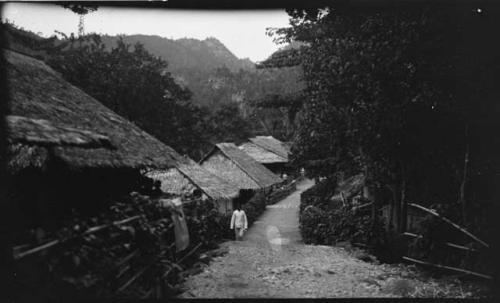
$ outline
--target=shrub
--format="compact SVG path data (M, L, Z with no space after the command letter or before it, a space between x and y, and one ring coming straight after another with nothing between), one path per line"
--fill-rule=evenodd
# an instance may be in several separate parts
M329 180L325 180L305 191L301 196L300 214L299 218L301 235L305 243L312 244L333 245L339 242L348 241L352 243L359 243L370 247L372 252L386 260L393 258L393 251L390 247L400 242L400 240L385 232L382 224L372 225L371 212L361 211L353 211L350 206L341 206L333 209L329 199L334 191L334 183ZM398 248L394 253L398 255L402 254Z
M314 205L310 205L304 209L302 213L299 218L300 225L300 229L303 240L306 244L326 244L328 233L329 223L328 218L329 220L328 212L322 210Z
M315 185L303 192L301 195L300 214L307 206L312 205L317 206L323 209L328 209L328 198L332 196L334 192L335 186L335 182L329 178L319 182Z

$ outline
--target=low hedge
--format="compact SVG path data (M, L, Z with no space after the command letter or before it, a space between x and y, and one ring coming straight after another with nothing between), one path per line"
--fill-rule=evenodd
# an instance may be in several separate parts
M310 205L304 209L299 219L302 237L305 243L312 244L332 245L337 242L348 241L355 243L372 244L376 231L372 230L371 223L371 214L355 213L351 209L344 207L332 210L323 210L316 206Z
M321 208L319 209L327 210L329 207L328 198L334 194L335 186L335 181L330 179L326 179L319 182L305 191L301 193L300 214L307 206L311 205Z
M333 245L339 242L349 241L354 244L361 244L370 248L371 252L381 259L388 260L394 258L391 246L395 246L396 241L395 237L386 233L383 224L379 224L373 225L371 215L370 209L366 209L355 211L349 206L342 206L338 204L336 208L332 207L334 205L329 200L335 189L335 182L326 179L302 193L299 217L299 227L304 242L308 244L327 245ZM397 255L401 251L397 248Z

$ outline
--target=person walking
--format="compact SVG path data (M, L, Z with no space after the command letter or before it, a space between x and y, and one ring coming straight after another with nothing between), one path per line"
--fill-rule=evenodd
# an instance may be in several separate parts
M244 232L248 229L248 223L247 218L245 213L241 208L239 204L236 204L236 206L231 219L230 228L235 230L235 237L237 241L241 241L243 237Z

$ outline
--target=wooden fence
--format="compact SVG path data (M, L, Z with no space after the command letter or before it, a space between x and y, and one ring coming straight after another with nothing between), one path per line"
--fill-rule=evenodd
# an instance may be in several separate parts
M408 203L408 206L418 210L426 214L429 214L443 221L475 242L480 244L484 249L489 249L490 245L478 237L452 221L444 216L438 213L434 210L430 209L418 204L412 203ZM403 260L418 264L449 270L461 273L468 274L479 277L487 279L494 279L489 275L481 273L462 268L433 263L423 260L413 258L406 256L402 256ZM446 246L451 248L473 253L478 253L479 250L474 248L459 244L444 241L442 244ZM423 239L425 236L409 232L404 232L403 235L407 237L419 239Z

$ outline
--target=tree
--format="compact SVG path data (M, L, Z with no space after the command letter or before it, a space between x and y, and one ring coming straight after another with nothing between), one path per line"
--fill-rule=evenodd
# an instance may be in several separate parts
M212 143L229 142L236 142L237 144L247 139L251 136L250 126L247 120L242 117L237 103L227 103L220 106L219 109L209 116L207 123L209 127L208 132L211 137L210 139Z
M287 66L300 63L303 70L306 86L298 136L293 145L294 161L302 165L310 161L324 160L326 165L313 167L310 171L316 175L330 175L339 170L365 172L368 187L377 201L383 199L386 188L393 192L395 206L407 200L448 205L448 210L453 213L463 177L472 178L471 174L463 174L464 156L479 159L482 155L492 159L490 151L494 150L492 126L498 124L493 117L493 112L498 113L499 105L494 101L499 95L492 81L498 71L498 42L493 43L485 33L491 28L499 28L492 14L480 14L471 7L462 6L451 9L444 9L429 5L418 7L376 11L355 11L348 7L338 5L328 9L288 10L292 26L274 31L280 42L298 41L304 43L300 50L286 51L263 62L262 66ZM475 133L489 134L490 143L479 151L465 150L473 135L463 135L467 125L474 125ZM499 171L499 166L483 165L470 160L468 169L476 171ZM459 214L452 214L455 218L462 219Z
M137 44L132 47L119 40L116 46L108 51L102 43L96 34L82 38L64 41L65 47L56 49L48 59L48 63L62 74L65 79L77 86L119 114L123 116L160 140L182 153L197 157L205 143L202 110L190 102L191 92L177 85L167 69L167 62L148 53L141 44Z
M65 8L70 10L79 15L78 35L83 36L85 31L84 28L84 16L88 14L97 10L99 6L92 4L70 3L62 3L61 5Z

